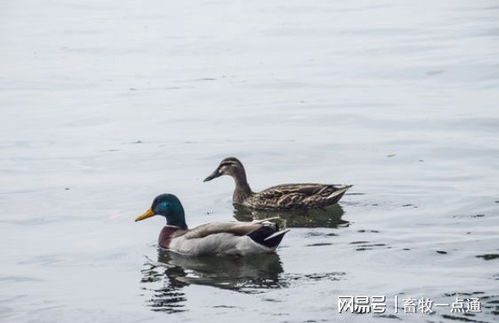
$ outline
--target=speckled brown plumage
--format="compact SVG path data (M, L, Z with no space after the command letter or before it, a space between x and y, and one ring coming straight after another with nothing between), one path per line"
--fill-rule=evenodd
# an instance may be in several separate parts
M284 184L271 187L260 192L253 192L248 184L244 167L240 161L234 157L230 157L223 160L215 171L204 180L207 181L223 175L228 175L234 178L236 186L233 196L233 203L257 209L266 210L276 210L318 208L323 208L338 202L351 185L336 185L311 183L289 184Z

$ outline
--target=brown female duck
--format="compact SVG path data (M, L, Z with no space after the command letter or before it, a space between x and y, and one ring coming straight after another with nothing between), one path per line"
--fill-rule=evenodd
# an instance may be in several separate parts
M237 205L242 205L256 209L267 210L307 209L312 208L324 208L330 205L336 204L352 185L339 185L308 183L292 184L284 184L271 187L260 192L253 192L250 187L247 181L245 169L240 161L232 156L224 159L213 173L204 180L206 182L223 175L230 175L234 180L236 185L233 196L233 203Z

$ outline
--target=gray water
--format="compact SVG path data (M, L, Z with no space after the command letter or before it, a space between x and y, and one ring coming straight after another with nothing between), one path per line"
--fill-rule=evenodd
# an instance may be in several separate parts
M499 3L495 1L182 1L1 1L0 6L0 213L0 320L4 322L176 322L265 321L279 322L362 321L497 321L499 310ZM165 219L157 217L140 223L132 222L160 192L174 192L183 201L189 226L249 216L235 212L230 202L234 183L226 177L202 184L223 157L238 156L246 166L250 183L255 190L286 182L314 182L354 184L330 220L295 225L274 255L236 259L188 259L157 251L156 239ZM433 314L411 314L393 309L393 297L429 298L440 303L451 303L457 298L480 297L482 313L451 313L449 307L436 308ZM384 315L338 313L338 295L385 295L388 309Z

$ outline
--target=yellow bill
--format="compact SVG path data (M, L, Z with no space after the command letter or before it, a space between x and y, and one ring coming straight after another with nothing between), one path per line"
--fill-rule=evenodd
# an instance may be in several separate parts
M146 212L136 218L135 217L135 222L140 221L146 219L155 215L155 214L151 208L149 208Z

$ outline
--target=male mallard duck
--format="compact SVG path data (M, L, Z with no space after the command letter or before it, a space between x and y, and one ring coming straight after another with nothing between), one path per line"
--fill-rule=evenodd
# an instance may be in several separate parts
M341 186L337 185L308 183L296 184L286 184L274 186L259 192L253 192L247 182L245 170L241 162L232 156L224 159L213 173L204 180L206 182L223 175L228 175L233 177L236 185L233 197L233 203L237 205L242 205L256 209L267 210L280 210L293 209L316 208L324 208L330 205L337 203L345 193L353 185L345 185Z
M167 223L160 232L158 243L161 247L181 254L193 256L210 255L244 255L268 253L275 251L287 230L279 231L276 224L264 220L249 222L214 222L201 225L192 229L188 229L182 205L178 198L172 194L161 194L155 198L151 206L146 212L135 219L136 222L159 214L166 218Z

